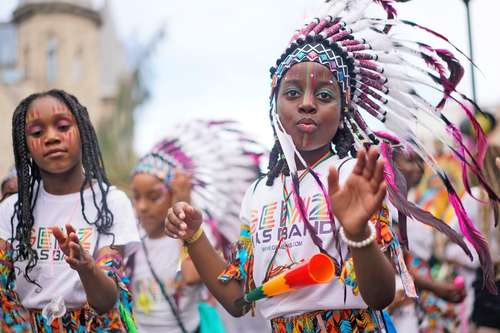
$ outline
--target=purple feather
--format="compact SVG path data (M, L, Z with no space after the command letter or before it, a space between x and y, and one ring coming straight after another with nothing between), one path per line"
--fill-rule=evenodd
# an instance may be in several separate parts
M405 196L401 193L396 182L396 176L395 178L397 168L392 163L392 154L389 147L386 143L382 143L381 147L382 153L386 161L385 166L385 177L388 184L387 190L389 195L389 200L402 214L415 219L422 223L432 227L446 235L449 239L461 247L472 261L472 255L470 251L460 235L443 221L435 217L430 213L418 207L414 204L408 201ZM402 240L407 242L407 235L402 235ZM406 188L400 182L399 187L403 189ZM400 230L401 234L404 230Z
M461 236L457 232L444 222L434 216L429 212L422 209L410 202L399 193L389 186L388 188L389 200L399 211L409 217L411 217L424 224L430 226L444 234L453 242L460 246L472 261L472 254Z
M487 139L485 134L473 113L464 103L457 101L460 106L465 112L468 119L471 123L474 129L477 141L477 159L479 163L480 168L482 169L484 164L484 159L486 154L487 146Z
M394 1L395 0L372 0L376 3L382 6L382 7L387 14L387 19L390 20L395 19L397 16L397 12L393 5ZM393 25L388 24L384 27L383 32L387 33L391 30L392 26Z
M457 213L457 216L460 228L462 232L475 249L478 255L483 273L483 288L485 287L491 293L497 295L498 291L495 282L495 277L493 264L487 241L484 238L467 215L461 202L453 188L448 188L451 184L445 175L440 175L447 186L449 195L448 194L449 201Z
M477 67L467 55L450 41L450 40L443 35L429 28L420 25L411 21L405 20L400 20L401 23L408 25L412 27L416 27L429 33L445 41L461 54L470 62L477 68Z
M385 168L385 172L384 176L389 188L391 188L392 191L402 193L406 199L407 195L407 186L406 181L399 171L393 163L393 155L391 147L386 143L382 140L381 147L381 152L383 157L386 162ZM406 215L398 210L398 226L401 244L407 249L409 248L409 242L407 232L407 222ZM378 135L383 136L388 136L384 133L377 132Z

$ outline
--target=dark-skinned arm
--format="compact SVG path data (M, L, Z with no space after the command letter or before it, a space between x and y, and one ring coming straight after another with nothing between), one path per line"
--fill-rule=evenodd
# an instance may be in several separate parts
M395 272L393 267L389 260L381 250L375 241L368 246L360 249L355 248L351 248L351 253L353 258L355 271L359 289L363 299L368 306L375 310L381 310L388 306L393 301L395 294ZM365 237L358 240L361 241L369 236L369 230ZM355 236L349 239L356 241Z
M196 269L202 280L212 294L232 316L239 317L245 314L245 310L241 307L236 305L235 301L243 296L243 291L242 286L238 281L231 280L226 283L219 282L218 277L225 269L227 264L221 256L215 250L204 233L193 243L187 245L189 255ZM202 224L202 216L200 211L194 208L185 202L178 202L168 211L165 226L167 235L173 238L178 238L184 240L190 239Z
M75 231L71 225L66 225L66 233L56 227L52 228L53 233L57 240L61 249L66 256L66 260L72 269L77 271L85 291L88 304L98 313L102 314L107 312L113 308L117 301L118 297L118 289L114 280L106 275L97 265L93 257L81 247L80 243ZM121 256L121 251L107 247L99 250L98 256L107 255L112 255Z
M346 237L352 241L359 242L368 238L370 234L368 224L372 215L380 209L386 194L386 186L383 175L384 169L384 161L378 159L378 151L372 147L367 153L363 148L357 154L356 163L351 173L341 187L339 183L339 176L338 171L335 167L330 168L328 179L329 195L334 214L344 229ZM379 310L388 306L394 298L395 292L395 272L389 260L381 251L377 244L373 243L363 248L349 248L353 258L356 277L361 295L366 304L373 309Z

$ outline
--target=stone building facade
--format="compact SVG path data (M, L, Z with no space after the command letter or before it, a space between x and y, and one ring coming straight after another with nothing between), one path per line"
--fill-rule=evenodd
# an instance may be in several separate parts
M82 104L86 106L95 124L114 108L119 80L127 74L124 48L116 35L108 1L101 9L96 9L89 0L20 0L9 22L0 23L0 99L0 177L4 175L13 161L11 142L11 116L20 100L32 93L54 88L61 88L77 96Z

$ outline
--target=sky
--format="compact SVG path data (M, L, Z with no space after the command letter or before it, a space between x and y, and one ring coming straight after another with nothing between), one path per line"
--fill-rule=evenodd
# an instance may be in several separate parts
M305 19L321 14L317 10L322 0L257 0L242 2L231 0L196 0L184 1L162 0L110 0L119 35L126 44L133 45L146 42L162 24L166 24L166 36L157 50L151 62L148 81L152 94L151 99L136 112L137 121L135 147L139 153L143 153L166 134L175 123L193 118L237 119L243 127L268 146L272 143L272 137L268 117L268 98L270 89L269 68L281 54L294 30L305 23ZM478 101L486 107L500 104L500 52L500 44L496 35L500 0L471 0L475 61L483 73L477 73ZM398 5L399 17L421 23L444 34L464 51L468 51L465 7L462 0L414 0ZM6 21L18 0L0 0L0 21ZM467 78L460 87L462 91L470 93L470 82ZM104 0L94 0L95 6L101 6Z

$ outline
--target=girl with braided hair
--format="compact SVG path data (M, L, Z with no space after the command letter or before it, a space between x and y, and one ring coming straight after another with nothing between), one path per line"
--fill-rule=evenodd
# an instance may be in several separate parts
M491 257L484 239L469 219L447 176L434 161L416 134L416 125L426 128L450 147L461 162L464 173L471 170L485 189L490 202L498 203L498 198L483 176L481 163L485 148L483 132L476 130L478 145L473 153L464 145L458 129L440 112L447 100L456 100L470 116L470 111L460 101L456 87L463 74L463 68L451 52L414 41L398 39L391 31L395 28L423 29L434 36L445 37L412 22L397 20L393 0L336 0L331 2L328 15L309 22L295 34L271 71L270 117L276 140L270 158L267 180L257 180L247 191L241 206L241 237L234 250L233 260L228 266L215 252L203 234L201 212L188 203L176 203L167 214L166 231L171 237L183 239L200 276L212 293L233 316L240 316L251 309L255 303L245 301L249 291L320 252L329 255L335 267L335 278L331 281L258 301L256 305L265 318L270 319L273 332L379 332L384 330L385 317L380 312L394 299L395 273L400 275L405 292L410 297L417 296L412 279L405 265L401 246L411 246L406 233L405 215L442 231L471 255L461 236L444 223L406 200L408 187L392 159L392 144L408 146L430 165L446 185L463 233L478 253L485 273L485 285L493 292ZM387 191L388 199L401 213L398 219L401 241L394 234L384 199ZM417 92L416 85L433 88L444 95L435 107ZM388 15L387 19L368 17L369 7L373 2L381 5ZM388 132L374 131L365 120L368 116L384 125Z
M135 330L131 314L131 298L122 275L123 261L138 244L139 239L132 206L125 194L112 186L107 179L96 135L86 108L73 96L61 90L51 90L46 92L33 94L22 100L14 112L12 125L13 145L19 187L18 194L10 197L0 205L0 266L1 278L0 293L2 300L0 315L3 331L64 332L93 332L104 331L123 332Z

